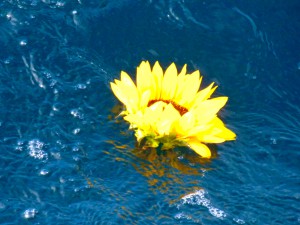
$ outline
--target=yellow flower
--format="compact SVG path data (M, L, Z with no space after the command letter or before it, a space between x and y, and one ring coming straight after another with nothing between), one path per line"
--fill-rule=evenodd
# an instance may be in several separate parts
M120 80L116 79L110 83L112 91L119 100L125 105L125 109L122 113L124 119L130 123L130 129L134 129L138 142L145 141L147 146L152 147L156 147L162 144L162 149L169 149L177 145L183 146L187 146L203 157L209 158L212 154L205 143L221 143L228 140L234 140L236 136L234 132L225 127L224 123L216 116L218 112L226 103L229 97L219 97L210 99L210 97L217 87L213 83L204 89L199 91L202 78L198 70L190 74L186 74L186 64L179 74L174 63L171 64L164 73L158 62L155 63L152 69L148 61L143 61L137 69L136 78L136 85L127 73L122 71Z

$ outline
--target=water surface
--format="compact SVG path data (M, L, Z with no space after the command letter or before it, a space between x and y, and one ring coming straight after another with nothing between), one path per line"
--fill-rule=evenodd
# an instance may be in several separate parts
M0 158L0 218L1 224L222 224L300 224L300 154L300 99L300 76L299 1L193 1L175 0L123 1L115 0L99 1L33 0L29 1L5 0L0 3L0 98ZM203 160L187 148L179 148L166 152L151 150L144 152L138 151L132 132L128 131L128 124L116 118L113 112L118 104L109 87L109 82L118 77L120 70L125 70L134 76L135 68L142 60L148 60L153 64L157 59L165 69L173 61L181 68L187 62L189 72L199 69L204 77L203 87L213 81L219 85L215 95L229 95L229 102L220 115L228 126L237 133L237 140L213 147L213 160Z

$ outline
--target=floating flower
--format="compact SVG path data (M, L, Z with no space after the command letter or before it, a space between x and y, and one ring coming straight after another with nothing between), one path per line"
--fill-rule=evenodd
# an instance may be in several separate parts
M227 103L228 97L209 98L217 87L213 83L204 89L199 91L202 78L198 70L188 75L185 64L179 74L174 63L171 64L164 73L158 62L155 63L152 69L148 61L143 61L137 69L136 78L136 85L127 73L123 71L121 73L121 79L110 83L112 91L115 95L125 106L125 110L121 113L126 121L130 122L130 129L133 129L139 143L143 142L146 146L153 147L157 147L161 145L163 149L170 149L175 146L187 146L203 157L209 158L212 154L205 143L220 143L230 140L234 140L236 136L235 133L228 129L218 117L216 113Z

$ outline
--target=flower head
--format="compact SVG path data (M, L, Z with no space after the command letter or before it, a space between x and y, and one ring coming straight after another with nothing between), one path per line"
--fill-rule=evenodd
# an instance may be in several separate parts
M112 91L119 100L125 105L125 109L122 113L124 119L130 123L130 128L134 130L138 141L146 140L146 145L152 147L156 147L162 144L162 149L169 149L177 145L183 146L187 146L203 157L209 158L212 154L205 143L221 143L228 140L234 140L236 136L235 133L228 129L218 117L216 113L227 103L228 97L209 98L217 87L212 83L207 87L199 91L202 78L198 70L188 75L185 64L179 74L173 62L164 73L158 62L155 63L152 69L148 61L143 61L137 69L136 78L136 85L127 73L122 71L120 80L116 79L110 83Z

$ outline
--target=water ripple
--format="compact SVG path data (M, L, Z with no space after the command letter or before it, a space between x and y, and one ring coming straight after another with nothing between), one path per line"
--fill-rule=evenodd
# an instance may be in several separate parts
M0 53L0 141L1 147L0 202L1 222L16 224L30 223L41 224L214 224L299 224L299 153L300 141L299 75L299 57L294 49L298 44L298 10L296 1L273 4L256 1L242 2L216 1L153 0L143 1L126 0L95 1L37 0L29 1L5 0L0 3L0 42L3 47ZM119 76L119 71L123 69L134 74L136 66L141 59L160 60L163 66L174 60L179 66L187 62L190 70L199 69L208 82L215 81L219 86L216 95L228 94L231 99L221 115L229 126L239 135L236 141L213 146L214 159L204 161L187 148L177 148L172 151L142 150L137 148L134 135L128 128L128 124L117 119L111 110L116 103L108 83Z

